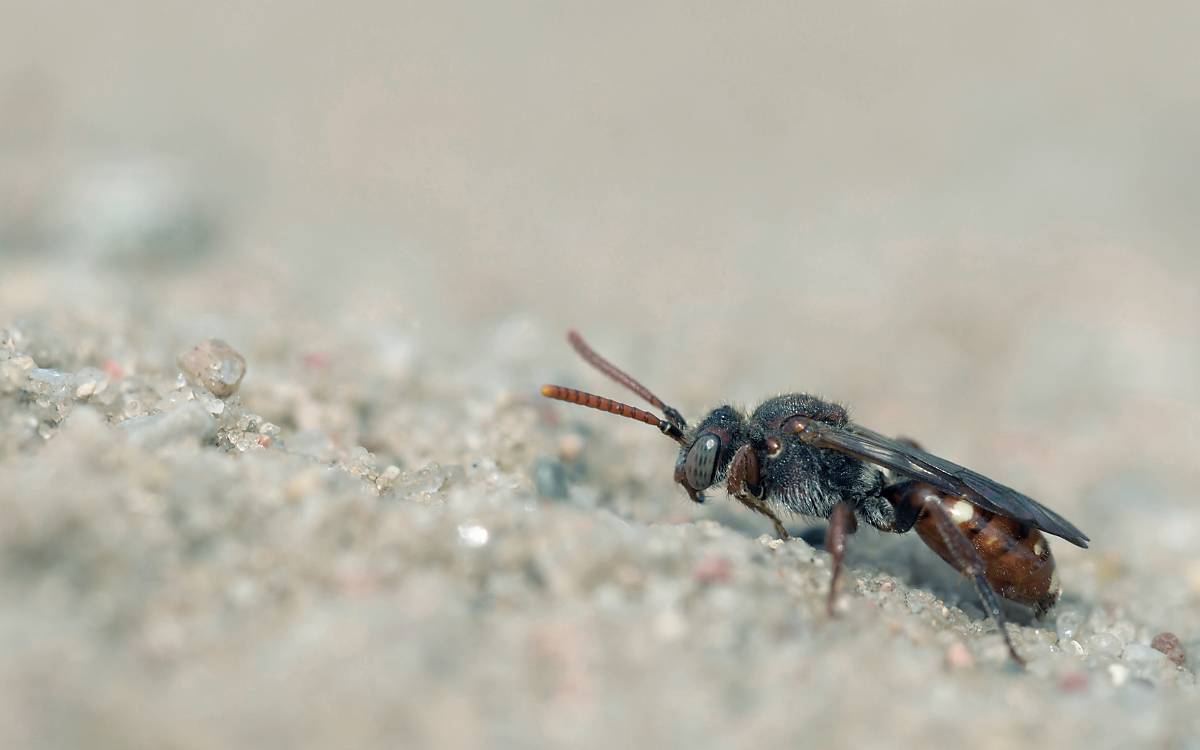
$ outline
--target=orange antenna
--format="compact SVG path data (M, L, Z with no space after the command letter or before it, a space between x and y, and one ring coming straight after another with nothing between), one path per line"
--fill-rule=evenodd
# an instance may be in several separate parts
M576 331L572 330L568 334L569 343L583 359L610 378L633 391L653 406L663 411L667 421L676 427L681 432L686 429L686 422L678 411L667 405L647 388L593 350Z
M581 405L643 422L655 426L664 434L681 443L683 442L683 432L677 425L650 412L604 397L557 385L543 385L540 391L544 397Z

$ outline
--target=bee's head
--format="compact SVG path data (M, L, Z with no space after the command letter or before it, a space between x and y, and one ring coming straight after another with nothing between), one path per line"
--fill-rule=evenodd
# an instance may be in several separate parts
M725 477L730 463L737 449L746 440L743 416L732 407L726 405L713 410L702 421L682 442L675 470L675 480L684 487L693 500L701 501L700 494L720 481Z

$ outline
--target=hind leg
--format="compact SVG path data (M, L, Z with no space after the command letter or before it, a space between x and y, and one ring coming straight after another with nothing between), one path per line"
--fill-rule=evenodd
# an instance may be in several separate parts
M1008 626L992 578L1009 574L1008 555L1025 540L1003 539L998 546L990 544L993 535L1004 532L1010 519L997 517L994 532L985 537L981 531L991 528L991 514L986 514L961 498L950 496L918 481L906 480L887 486L882 492L895 506L896 530L906 530L916 527L918 536L943 559L971 581L986 612L994 619L1009 653L1018 664L1025 665L1008 634ZM1019 601L1010 589L1001 587L1009 597ZM1054 564L1045 550L1050 565Z

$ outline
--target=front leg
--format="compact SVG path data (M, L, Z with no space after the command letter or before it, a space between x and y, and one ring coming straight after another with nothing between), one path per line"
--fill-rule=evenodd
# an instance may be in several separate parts
M778 538L786 541L791 537L781 521L763 500L764 490L761 484L758 461L750 445L744 444L736 452L731 462L727 477L727 489L730 495L750 509L767 517L772 521Z

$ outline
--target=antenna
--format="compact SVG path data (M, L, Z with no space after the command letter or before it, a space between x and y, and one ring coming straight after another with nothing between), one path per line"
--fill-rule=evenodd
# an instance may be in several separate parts
M667 405L642 384L601 356L589 346L578 332L571 330L568 334L568 342L584 360L615 381L635 392L654 407L663 411L667 421L671 423L681 434L686 428L686 422L678 411Z
M556 385L543 385L540 391L544 397L581 405L620 416L637 420L655 426L664 434L681 443L683 442L683 433L679 426L650 412L607 398L574 389Z

